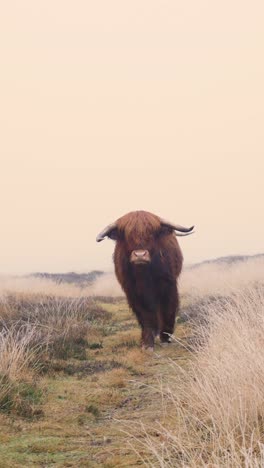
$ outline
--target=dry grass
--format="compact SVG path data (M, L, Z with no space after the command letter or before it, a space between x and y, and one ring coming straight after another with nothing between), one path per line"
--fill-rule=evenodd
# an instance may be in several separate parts
M106 373L105 372L102 379L101 380L101 384L103 380L103 385L107 387L116 388L124 388L126 385L129 378L129 373L125 369L121 368L117 369L114 369Z
M54 368L63 370L68 365L66 360L70 358L86 359L86 349L90 346L101 346L98 342L94 342L96 335L92 331L96 328L98 334L100 329L104 330L104 323L108 321L111 315L95 305L94 301L88 298L73 298L31 294L20 294L16 292L16 294L2 297L0 303L0 410L10 412L22 413L28 417L32 415L32 406L27 404L28 396L39 393L38 384L39 372L48 371ZM58 364L58 360L64 360L66 364Z
M0 410L10 413L14 412L25 417L31 417L37 413L34 409L34 404L40 400L42 392L40 388L37 387L35 377L39 365L38 358L41 343L36 343L36 330L34 326L28 325L22 325L18 327L12 327L8 328L2 324L2 329L0 335Z
M1 358L0 363L0 407L4 410L9 410L12 405L11 402L14 392L14 388L19 382L24 381L28 382L31 381L33 372L30 366L36 364L35 352L36 350L34 346L30 347L31 342L34 331L31 327L26 330L24 328L17 329L2 329L0 336L0 354Z
M20 329L26 333L30 328L31 332L31 343L40 344L45 351L58 357L67 357L67 350L73 345L82 344L87 345L92 336L93 341L95 336L93 329L96 328L97 334L103 326L109 319L112 315L96 305L92 299L88 298L72 298L55 296L29 295L20 295L17 293L13 296L3 296L0 305L0 329Z
M48 285L45 280L37 279L32 290L30 283L0 288L0 409L13 417L0 415L2 433L8 434L0 448L0 457L6 466L105 466L114 467L143 465L157 467L254 467L264 466L264 355L263 351L264 335L263 260L257 259L230 265L203 265L183 273L180 285L183 314L187 321L178 324L175 336L176 342L166 348L157 345L152 356L146 355L139 347L140 332L135 319L124 302L114 298L120 294L112 275L99 279L89 291L72 285ZM105 297L111 291L111 298ZM32 418L38 414L40 419Z
M0 334L0 354L1 358L0 363L0 374L3 376L7 376L14 381L20 378L25 371L28 375L28 369L31 364L36 365L36 361L35 356L38 350L38 346L32 344L35 340L36 329L31 326L23 326L19 328L3 328Z
M195 327L196 342L189 365L185 368L171 363L172 378L163 384L162 397L167 405L167 424L155 426L159 436L152 437L150 429L144 426L143 442L155 459L149 466L172 467L176 466L193 467L201 466L208 467L259 467L264 465L264 333L264 302L263 287L260 285L234 292L232 296L226 298L225 304L216 301L203 309Z

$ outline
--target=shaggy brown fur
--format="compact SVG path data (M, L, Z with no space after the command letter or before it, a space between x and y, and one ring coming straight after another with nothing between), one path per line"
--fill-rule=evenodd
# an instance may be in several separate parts
M136 211L127 214L117 220L115 229L108 236L117 241L114 253L114 260L116 276L127 297L128 303L135 314L142 329L142 343L144 347L153 347L155 335L159 334L161 342L169 342L175 326L175 319L179 305L177 285L177 280L182 268L183 257L173 229L162 225L159 216L143 211ZM133 264L130 260L132 251L147 250L150 255L150 261L145 264Z

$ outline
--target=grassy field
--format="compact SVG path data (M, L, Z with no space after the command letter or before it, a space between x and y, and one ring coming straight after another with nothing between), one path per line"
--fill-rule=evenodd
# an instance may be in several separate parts
M9 381L2 382L2 412L0 416L1 427L0 466L103 466L107 467L122 466L134 466L143 464L142 457L149 456L147 447L139 449L139 454L133 447L133 437L142 438L142 422L153 426L153 434L156 420L162 421L164 416L160 394L160 383L170 371L168 358L181 364L185 363L188 353L184 347L174 344L169 348L162 348L157 344L155 355L151 356L141 351L139 344L140 333L135 320L128 308L124 299L99 298L94 300L87 300L87 304L75 300L69 305L66 299L31 297L24 299L25 310L29 311L29 303L36 316L30 318L35 327L31 337L34 341L29 348L34 350L34 357L26 358L30 337L25 346L23 356L13 356L13 370L9 376ZM72 306L75 311L75 322L71 327L70 333L79 327L77 313L83 307L91 318L84 328L84 335L78 331L75 341L71 333L70 340L63 336L36 337L45 344L38 347L34 336L37 332L37 320L41 320L40 329L49 323L49 318L43 316L47 313L47 307L52 315L58 308L61 313L67 311L67 323L72 318L68 315ZM16 320L23 315L21 309L14 311L22 302L22 297L8 297L8 302L2 305L2 314L9 329L13 326L7 322L6 309L8 313L8 319ZM178 329L178 336L184 340L187 330L186 326L180 325ZM9 361L6 365L5 376L9 374L12 358L9 354ZM19 336L13 330L13 339L19 348ZM58 321L54 320L51 335L58 326ZM24 336L30 331L24 330ZM45 338L49 343L47 348ZM10 393L7 399L6 392Z
M256 467L264 465L264 359L263 354L264 336L263 261L252 264L248 261L235 265L209 265L185 272L180 283L182 305L173 343L164 347L157 342L153 355L143 351L139 347L140 330L123 297L78 295L77 290L62 294L62 285L55 293L44 287L44 283L32 292L29 287L12 285L1 292L0 311L0 467L59 466L118 467L135 466L172 467L178 466L189 467L201 466Z

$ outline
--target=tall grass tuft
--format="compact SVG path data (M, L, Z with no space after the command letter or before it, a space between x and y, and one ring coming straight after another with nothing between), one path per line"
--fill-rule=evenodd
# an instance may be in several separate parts
M11 295L2 295L0 302L0 411L15 412L24 416L31 416L34 412L34 405L40 397L40 391L38 387L38 375L40 370L45 371L49 370L56 359L64 360L69 358L86 359L86 350L89 346L89 340L95 328L103 327L111 315L100 308L89 298L74 298L33 294L17 294Z
M34 410L32 404L40 400L41 390L37 389L34 374L38 366L38 358L40 347L40 343L36 344L36 335L37 331L35 327L29 324L27 325L13 326L9 329L5 323L1 323L2 328L0 334L0 410L8 412L15 412L21 415L29 417L33 416Z
M74 349L80 345L83 349L87 344L95 324L99 327L109 319L110 314L106 312L96 305L92 299L88 298L73 298L54 296L46 296L36 295L22 296L16 295L4 296L0 305L0 329L19 329L23 326L34 327L34 333L31 338L31 342L42 347L50 357L66 358L75 353Z
M163 398L168 402L167 425L156 425L158 436L152 437L151 432L146 427L142 445L148 448L155 461L152 466L171 467L179 466L188 467L246 467L250 468L264 466L264 298L262 285L258 287L250 287L235 293L231 297L227 297L225 303L216 301L200 311L199 322L194 325L196 339L189 366L183 369L172 362L172 377L163 390Z

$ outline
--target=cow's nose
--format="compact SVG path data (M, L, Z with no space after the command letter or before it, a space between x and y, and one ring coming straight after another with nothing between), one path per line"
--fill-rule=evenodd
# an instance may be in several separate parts
M136 264L149 263L150 261L150 255L148 250L140 249L138 250L136 250L132 251L130 258L130 260L131 262Z
M147 255L147 251L145 250L136 250L138 251L134 251L135 256L139 258L142 258L146 256Z

